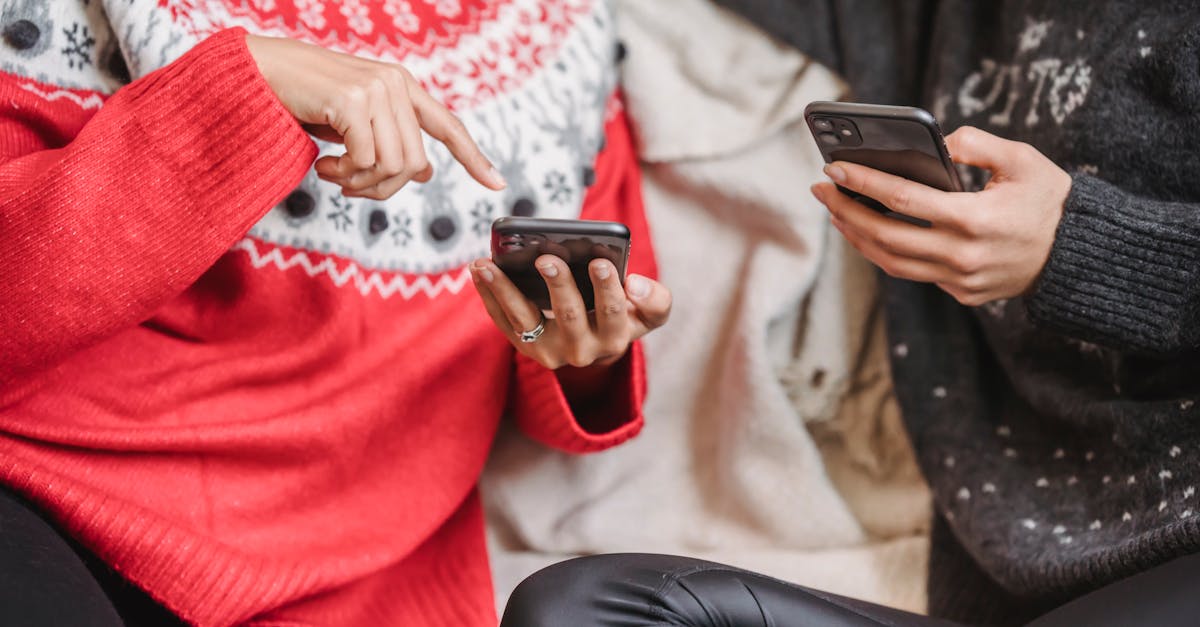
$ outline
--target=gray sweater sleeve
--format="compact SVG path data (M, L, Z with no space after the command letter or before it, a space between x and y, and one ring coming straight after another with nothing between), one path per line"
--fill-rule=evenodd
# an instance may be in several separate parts
M1076 174L1065 206L1054 246L1039 282L1026 303L1034 324L1071 337L1125 351L1153 354L1169 354L1200 346L1200 203L1163 202L1133 196L1106 182L1088 175Z

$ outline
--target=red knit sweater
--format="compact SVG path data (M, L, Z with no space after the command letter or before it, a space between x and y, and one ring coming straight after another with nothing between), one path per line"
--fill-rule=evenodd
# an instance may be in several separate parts
M509 412L531 437L569 452L597 451L634 436L641 426L642 366L638 345L618 364L605 402L570 402L554 373L518 355L493 326L469 283L465 262L486 252L486 222L517 205L463 181L455 193L479 194L481 200L418 204L439 188L405 189L392 204L349 206L311 179L310 167L319 150L273 96L248 53L240 26L308 38L371 54L406 41L424 59L467 44L484 51L507 10L538 21L550 7L572 19L554 35L569 48L574 24L607 17L599 3L448 0L327 3L324 31L313 30L312 0L255 0L258 14L189 15L190 2L116 0L103 5L115 27L139 10L162 11L199 43L156 72L146 61L158 53L121 42L134 80L118 90L65 88L32 71L0 73L0 358L0 481L31 497L88 547L166 606L198 625L487 625L496 622L476 482L501 416ZM587 194L560 203L563 186L521 186L521 173L504 172L543 214L618 220L629 224L636 245L630 271L654 275L630 137L623 118L610 108L599 155L581 177ZM483 135L489 103L566 76L510 71L502 88L466 90L446 64L445 73L424 76ZM528 149L531 131L506 155L493 144L492 157L538 175L553 141ZM396 6L415 10L426 37L403 40ZM382 235L362 225L373 211L385 211L392 229ZM366 32L340 5L367 6L373 35ZM62 38L70 28L52 13L42 36ZM406 257L401 245L405 233L429 246ZM317 203L284 202L299 183ZM528 106L500 112L510 132ZM459 227L453 240L432 225L441 217ZM556 47L547 47L534 62L554 63ZM437 175L466 177L443 163ZM0 49L0 66L21 58Z

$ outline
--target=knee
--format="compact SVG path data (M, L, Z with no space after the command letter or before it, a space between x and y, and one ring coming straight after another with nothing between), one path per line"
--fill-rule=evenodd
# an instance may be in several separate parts
M632 554L616 554L576 558L547 567L526 578L515 590L508 601L500 627L541 627L573 625L610 624L621 619L650 618L628 614L650 611L665 564L657 563L669 557Z
M574 559L552 565L534 573L522 581L513 592L506 605L501 622L501 627L545 627L575 624L591 624L583 621L581 614L589 605L588 596L593 588L601 583L589 570L588 563L597 560L603 560L603 556Z

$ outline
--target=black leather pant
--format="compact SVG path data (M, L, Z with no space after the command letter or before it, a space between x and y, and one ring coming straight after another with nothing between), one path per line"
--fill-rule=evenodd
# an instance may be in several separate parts
M851 627L950 627L952 623L813 590L728 566L682 557L646 554L613 554L574 559L546 568L528 578L513 592L500 627L634 627L667 626L706 627L790 627L794 626ZM1200 555L1184 557L1086 595L1029 623L1028 627L1126 626L1147 625L1162 627L1200 625L1200 595L1196 591L1200 578Z
M38 509L0 485L0 625L28 627L184 627L185 623L132 584L125 580L96 557L54 526Z

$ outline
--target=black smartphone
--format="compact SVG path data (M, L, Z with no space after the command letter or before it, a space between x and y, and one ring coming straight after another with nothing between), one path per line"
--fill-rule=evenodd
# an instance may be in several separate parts
M963 184L946 148L943 135L934 117L922 108L837 102L812 102L805 109L805 119L826 163L844 161L863 165L945 191L963 191ZM928 227L925 221L893 212L878 201L839 187L840 191L889 216Z
M616 267L619 279L624 283L630 245L630 231L626 225L615 222L517 217L501 217L492 224L491 248L493 260L522 293L540 308L547 311L551 309L548 287L535 266L535 260L544 253L558 256L566 262L588 310L594 309L594 290L588 270L589 263L596 258L608 259Z

